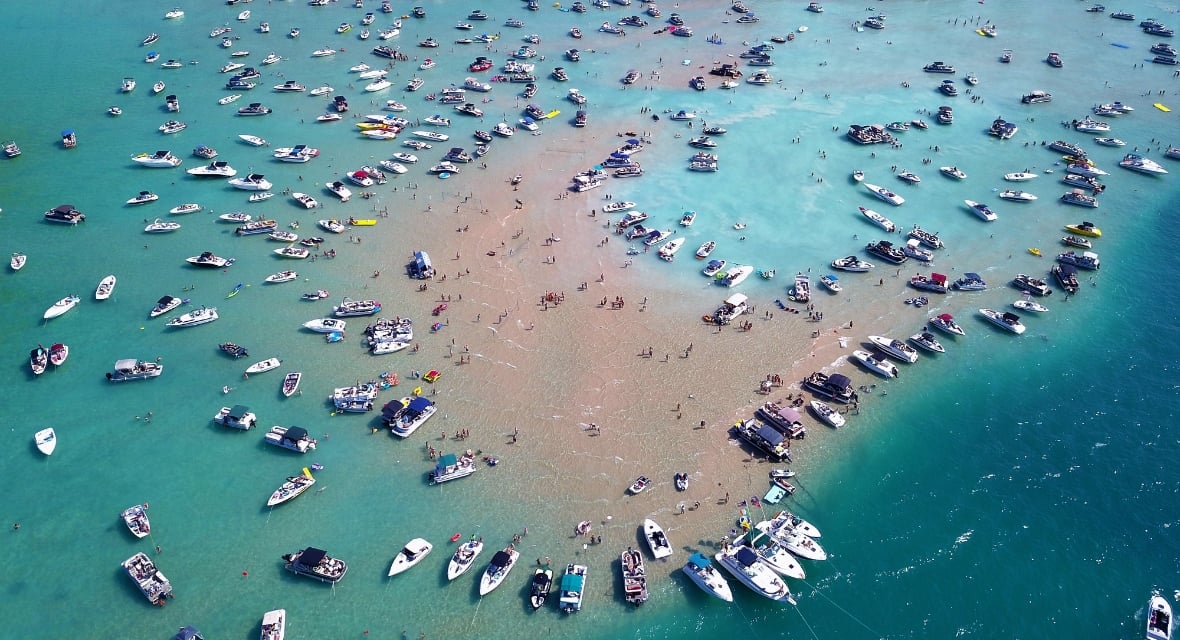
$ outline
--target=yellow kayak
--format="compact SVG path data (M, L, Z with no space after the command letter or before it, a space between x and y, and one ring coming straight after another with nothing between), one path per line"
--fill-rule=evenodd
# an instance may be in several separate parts
M1170 108L1161 103L1155 103L1154 106L1158 109L1164 112L1170 112L1171 110Z
M1029 253L1035 256L1040 257L1042 256L1042 253L1040 249L1035 247L1031 247L1027 249Z

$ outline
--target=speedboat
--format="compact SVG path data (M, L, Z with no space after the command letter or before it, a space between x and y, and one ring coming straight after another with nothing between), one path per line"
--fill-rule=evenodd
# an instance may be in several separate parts
M162 150L154 153L155 154L141 153L132 157L132 160L142 166L156 168L172 168L180 165L184 161L166 150Z
M39 345L38 347L30 351L30 357L29 359L30 367L34 375L38 376L42 374L46 371L49 362L48 355L48 351L43 346Z
M869 352L861 350L856 350L852 352L852 357L863 366L870 371L887 378L892 378L897 377L898 373L897 367L887 360L881 357L876 356Z
M227 267L233 264L234 259L230 258L223 258L216 255L209 251L206 251L197 256L186 258L186 261L190 264L198 267L211 268L216 268L218 269Z
M832 261L831 266L836 269L854 272L866 272L874 268L875 265L866 261L862 260L855 256L847 256L847 257L836 259Z
M845 417L834 408L820 400L812 400L809 404L809 408L816 417L833 428L841 428L845 423Z
M18 271L25 266L28 257L24 254L19 252L14 252L11 257L10 262L10 268L14 271Z
M149 191L142 191L135 196L127 200L125 204L133 206L145 204L158 200L158 195Z
M120 517L134 537L141 539L148 536L151 532L150 521L147 515L147 510L149 506L147 503L134 505L124 510L120 513Z
M1048 311L1048 307L1029 299L1021 299L1012 303L1013 307L1019 310L1037 313L1044 313Z
M237 115L242 116L261 116L270 114L272 110L269 108L264 106L260 103L250 103L250 104L237 110Z
M515 565L521 554L510 546L496 553L481 578L480 585L480 597L485 596L501 584Z
M216 321L219 317L216 307L202 307L174 318L165 324L171 328L182 328L196 326Z
M724 601L733 602L733 595L728 583L706 556L696 551L682 569L683 573L705 592Z
M1158 175L1166 174L1169 172L1159 164L1154 161L1133 153L1131 154L1126 154L1123 159L1119 162L1119 166L1137 172Z
M95 294L95 300L107 300L112 294L117 281L116 277L113 275L108 275L102 279L97 287Z
M998 194L999 198L1010 201L1023 202L1031 202L1036 200L1038 198L1033 194L1018 190L1005 190Z
M1096 137L1094 139L1095 143L1104 146L1111 146L1113 147L1126 146L1126 142L1120 139L1111 137Z
M289 246L273 250L273 253L283 258L296 259L305 259L310 257L310 252L308 249L301 247Z
M985 308L980 308L979 313L992 323L1002 328L1018 335L1023 334L1027 328L1020 322L1019 316L1009 312L1002 312Z
M553 571L546 566L537 568L534 573L530 586L530 603L535 611L543 607L552 589L553 583Z
M758 594L775 601L796 604L786 584L780 576L776 573L749 547L741 545L728 547L717 553L714 557L715 561L751 590Z
M228 184L238 189L254 191L269 191L273 186L271 182L265 179L262 174L254 174L252 173L245 177L231 179L227 181Z
M482 551L484 547L484 542L473 539L458 547L448 565L447 576L448 580L451 581L467 572L473 565L473 561Z
M52 455L55 449L57 441L55 432L52 426L35 432L34 441L37 448L41 453L47 456Z
M882 215L870 209L863 207L859 207L859 211L868 219L876 225L888 232L892 233L896 231L894 223Z
M1065 225L1065 229L1080 236L1095 237L1101 237L1102 233L1101 229L1097 227L1091 222L1085 221L1079 223Z
M834 275L829 274L820 277L819 282L826 288L833 293L838 293L843 290L838 278Z
M918 184L921 182L921 178L917 175L911 172L907 171L902 171L896 176L901 180L909 184Z
M643 521L643 527L644 537L654 558L659 559L670 557L674 552L662 528L653 520L649 518Z
M387 575L390 577L405 572L420 562L432 551L433 545L424 539L420 538L415 538L408 542L396 556L392 562Z
M1011 173L1008 173L1003 176L1006 181L1012 181L1016 182L1033 180L1039 176L1034 173L1024 172L1015 172Z
M1150 601L1146 625L1146 640L1171 640L1172 634L1172 613L1171 606L1165 598L1157 594L1152 596Z
M909 258L901 249L894 247L891 241L880 240L880 241L867 243L865 247L866 251L887 261L894 264L901 264L907 261ZM832 266L837 266L834 262Z
M962 336L966 333L954 320L953 315L944 313L930 319L930 325L943 331L949 334Z
M560 592L559 607L563 612L570 613L580 611L585 593L585 582L588 571L587 566L570 563L566 568L560 584Z
M964 202L970 210L983 220L989 222L997 220L998 218L994 212L985 204L976 202L971 200L964 200Z
M49 222L69 224L76 225L80 222L86 219L85 215L70 204L61 204L45 212L44 217Z
M316 222L320 227L332 233L341 234L347 230L347 226L335 219L323 219Z
M868 339L885 354L896 359L912 364L918 360L918 353L911 347L902 341L883 336L869 335Z
M205 166L191 168L186 170L187 174L199 177L214 177L231 178L237 175L237 171L225 161L214 161Z
M909 337L908 340L914 344L928 351L941 353L945 352L945 348L937 340L934 335L925 330Z
M724 270L727 264L725 260L710 260L702 272L706 277L713 278L715 277Z
M343 332L346 327L346 321L333 318L322 318L312 320L305 322L302 326L311 331L320 333Z
M620 554L620 564L622 569L624 598L627 602L637 605L644 603L648 598L647 577L642 555L638 550L629 547Z
M75 307L80 300L79 296L73 295L68 295L52 305L43 313L43 319L52 319L61 316Z
M966 179L967 175L966 173L960 170L955 166L944 166L940 168L940 172L949 177L960 180Z
M136 86L136 82L133 78L129 77L125 77L122 82L120 88L123 93L128 93L134 90Z
M650 486L651 482L647 477L641 475L631 484L627 491L634 496L640 493Z

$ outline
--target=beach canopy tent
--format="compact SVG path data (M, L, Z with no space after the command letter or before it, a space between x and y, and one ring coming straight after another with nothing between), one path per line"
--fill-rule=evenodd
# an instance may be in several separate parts
M785 441L786 435L781 432L770 425L764 424L757 429L757 435L771 447L777 447Z
M493 567L503 568L508 566L511 562L511 557L506 551L498 551L492 559L490 565ZM453 461L455 456L451 455L451 457Z
M413 255L414 259L408 266L408 270L411 277L419 279L429 279L433 277L434 271L429 255L424 251L415 251Z
M413 413L420 414L430 408L434 404L427 398L419 396L412 399L408 406L408 410Z
M299 554L298 564L307 567L316 567L327 555L326 551L312 547L308 547Z
M190 625L183 626L174 637L173 640L204 640L204 637L198 629Z
M304 428L293 426L287 429L283 436L284 440L295 441L310 437L308 433Z
M827 380L827 386L833 390L844 391L852 387L852 380L843 374L831 374Z
M747 546L741 546L736 555L737 561L746 567L750 567L758 562L758 555Z

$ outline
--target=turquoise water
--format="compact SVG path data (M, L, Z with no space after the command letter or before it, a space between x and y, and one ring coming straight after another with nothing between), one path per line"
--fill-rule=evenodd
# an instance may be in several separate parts
M4 562L7 637L167 637L182 624L196 624L210 637L252 637L262 611L283 606L292 611L291 637L497 637L560 632L588 638L759 635L767 637L1136 636L1151 589L1171 594L1180 582L1176 551L1174 402L1178 293L1168 285L1176 174L1153 179L1113 167L1123 150L1086 145L1110 176L1097 213L1058 204L1060 168L1024 186L1041 197L1030 206L996 200L1005 172L1051 168L1057 155L1024 142L1088 139L1057 124L1083 116L1092 104L1122 99L1138 110L1114 122L1113 134L1142 149L1175 131L1175 116L1150 108L1155 100L1180 107L1169 68L1134 68L1152 41L1133 26L1063 1L1016 8L890 3L886 31L856 33L847 26L867 13L831 2L821 17L788 5L753 6L763 20L757 27L723 23L721 7L677 7L698 35L691 40L649 35L654 25L619 40L595 33L601 13L514 12L543 37L541 72L562 63L591 102L592 164L622 131L649 132L656 141L640 158L649 176L607 186L616 198L640 201L660 226L672 226L686 208L700 212L685 249L715 237L720 257L780 271L777 280L750 279L741 290L766 303L783 296L783 275L856 252L877 233L855 211L869 205L899 223L940 231L948 246L932 268L941 272L980 271L994 286L987 293L950 295L936 307L956 314L970 335L875 393L872 409L823 445L828 467L800 479L795 508L821 527L832 559L793 584L800 606L781 611L739 588L734 606L710 600L669 567L653 567L652 600L639 611L623 607L611 549L578 550L568 539L569 504L524 492L527 472L502 468L504 481L428 488L419 479L429 467L414 443L372 445L364 417L330 417L321 397L335 387L380 373L366 353L292 329L327 306L291 302L298 287L360 297L374 262L396 273L400 259L345 252L334 262L280 264L242 239L204 213L177 218L185 228L168 236L143 236L143 222L182 202L198 201L209 210L253 209L310 227L316 216L281 206L245 204L245 194L124 160L163 147L185 157L199 143L214 145L240 172L254 167L294 190L378 152L328 126L311 125L319 100L264 91L283 77L344 88L351 64L377 61L354 36L335 36L334 25L362 15L341 3L317 10L300 3L245 4L274 30L264 37L233 21L241 7L193 6L181 21L162 21L168 6L121 2L72 4L68 11L8 3L0 8L12 45L30 61L0 71L13 99L0 138L18 140L25 155L0 162L3 249L29 253L29 266L2 279L0 308L8 319L4 465L13 479L2 513L23 527L10 535ZM588 561L591 590L582 615L562 621L556 611L525 612L526 570L484 603L469 580L447 586L439 572L421 570L387 581L381 570L401 541L421 535L440 546L456 530L503 542L527 526L522 556ZM1002 283L1018 271L1042 274L1049 263L1024 252L1033 245L1052 255L1063 224L1093 218L1104 230L1102 272L1068 303L1056 292L1020 340L989 330L972 311L1017 299ZM739 44L804 25L810 30L775 50L783 86L695 92L666 78L741 51ZM218 104L225 54L207 32L229 22L255 62L271 50L290 58L268 69L252 98L289 115L240 121ZM307 458L276 455L254 433L224 432L208 421L222 403L249 403L264 424L299 424L328 439ZM685 174L690 130L639 112L690 109L731 131L720 140L721 172ZM879 289L849 273L851 303L881 309L872 333L911 333L925 316L904 304L900 280ZM902 149L854 146L841 136L847 124L908 120L953 103L956 124L902 134ZM149 609L117 566L121 559L155 547L178 596L163 612ZM278 556L314 544L352 562L352 575L334 590L286 575ZM168 333L145 313L165 293L221 308L219 324ZM644 275L680 291L693 310L716 303L690 261L635 260ZM398 41L409 54L426 35L447 43L470 8L435 2L425 23L408 20ZM941 97L920 66L937 58L979 75L981 103ZM267 491L311 461L325 465L317 492L274 512L262 508ZM324 150L312 166L280 165L235 141L238 133L260 134L277 146L305 143ZM109 385L101 376L118 357L163 358L167 373L151 383ZM66 366L33 381L24 360L29 347L59 341L74 347ZM153 128L170 117L148 88L158 78L180 97L188 131L164 140ZM152 502L153 538L134 543L114 515L131 503ZM443 46L430 80L461 81L478 49ZM869 199L846 177L854 167L908 198L899 210ZM331 216L366 215L378 206L408 209L403 193L383 191L380 200L325 204ZM239 258L229 272L196 272L178 266L203 249ZM39 213L67 201L89 215L79 228L47 227ZM173 72L142 63L141 38L154 30L163 59L200 60ZM657 91L617 88L626 69L655 70L664 61ZM36 454L29 435L46 423L55 426L63 445L49 460ZM305 396L284 400L278 394L280 371L308 371ZM582 63L556 62L574 23L586 33ZM987 10L1001 37L982 38L962 26L963 15ZM80 308L47 324L38 317L54 300L76 291ZM517 137L505 153L525 158L564 124L548 123L546 137ZM562 84L545 79L539 103L571 113ZM990 202L1001 220L986 227L962 207L963 198ZM261 276L284 267L300 269L302 285L261 286ZM285 359L281 370L241 380L245 365L271 355ZM115 297L96 304L88 293L107 272L120 276ZM1009 142L983 135L996 115L1022 127ZM214 350L226 338L250 346L251 358L233 363ZM1117 7L1170 22L1168 8L1145 2ZM1021 106L1018 96L1037 87L1055 94L1050 105ZM921 174L923 184L911 189L887 174L892 164ZM135 210L121 203L144 188L160 194L160 202ZM500 8L486 29L506 33L496 61L513 45ZM934 170L943 163L963 167L970 179L953 184ZM79 132L79 148L62 152L57 133L68 126ZM334 59L310 59L307 52L324 45L347 47ZM498 87L490 104L514 116L515 101ZM1041 61L1050 48L1061 52L1067 66L1055 71ZM116 92L124 75L140 84L130 97ZM369 113L359 92L348 90L356 113ZM412 98L415 118L438 111ZM230 301L224 295L242 280L252 285ZM1004 47L1016 50L1011 66L996 62ZM460 175L452 182L474 190L477 179ZM304 29L299 41L283 36L292 25ZM104 114L111 103L124 107L119 119ZM714 31L731 46L705 44ZM62 33L87 32L63 47ZM731 224L746 222L745 241Z

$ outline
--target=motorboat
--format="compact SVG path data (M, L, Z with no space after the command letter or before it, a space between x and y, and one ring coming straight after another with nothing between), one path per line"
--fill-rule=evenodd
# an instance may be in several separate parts
M1012 281L1012 285L1029 295L1044 296L1051 295L1052 291L1048 284L1045 280L1025 274L1017 274Z
M40 452L47 456L52 455L55 449L57 442L55 431L52 427L39 430L35 433L34 438L35 445Z
M248 349L233 342L227 342L219 344L219 350L236 359L242 357L248 356Z
M135 88L137 83L134 78L129 77L125 77L122 82L120 86L120 90L124 93L128 93L132 92Z
M334 196L339 197L341 202L348 202L348 198L353 197L353 191L344 184L337 179L337 181L324 183L323 187L330 191Z
M268 234L277 228L277 221L270 219L264 219L266 220L249 221L235 229L235 234L241 236L251 235Z
M982 316L994 324L1006 330L1019 335L1024 333L1026 328L1020 321L1019 315L1008 312L1003 312L985 308L980 308L979 312Z
M932 352L945 353L945 348L938 341L933 334L927 331L923 331L913 335L908 338L909 341L923 349Z
M271 109L256 102L240 108L237 111L237 115L242 116L259 116L271 114Z
M871 343L878 348L886 355L901 361L912 364L918 360L918 352L902 341L883 336L870 335L868 338Z
M168 135L178 133L188 127L187 124L181 121L175 120L168 120L157 129L162 133Z
M125 525L135 538L141 539L151 534L151 530L150 521L147 514L147 510L149 506L145 503L131 506L121 512L120 517L123 521Z
M918 240L921 244L932 249L939 249L945 245L938 234L927 231L916 225L907 233L909 238Z
M530 584L530 594L529 601L534 611L543 607L553 587L553 571L546 566L537 568L534 572L533 578Z
M1027 172L1015 172L1011 173L1004 174L1004 180L1014 182L1027 181L1032 180L1038 177L1038 174Z
M347 226L335 219L324 219L318 221L317 224L322 228L329 232L339 234L343 233L347 230Z
M834 428L839 428L845 425L845 418L836 409L824 402L819 400L811 400L808 405L812 413L823 422Z
M1083 221L1083 222L1066 225L1063 227L1072 233L1082 236L1098 238L1102 236L1102 231L1091 222Z
M116 277L112 274L102 278L95 291L95 300L107 300L112 294L117 281Z
M422 538L414 538L406 544L393 560L387 575L390 577L397 575L406 571L420 563L433 549L433 545L429 542Z
M1049 308L1028 298L1024 299L1018 300L1012 303L1013 307L1019 310L1037 313L1043 313L1048 312Z
M63 365L68 357L69 353L69 347L63 343L54 343L48 350L48 359L49 363L56 367Z
M654 558L658 560L672 556L673 550L662 528L653 520L649 518L643 521L643 529L644 537Z
M179 298L171 296L164 296L159 299L157 303L150 312L150 317L154 318L173 310L182 304L182 300Z
M29 361L31 370L36 377L42 374L47 370L49 361L48 356L48 350L39 344L38 347L30 351L30 356Z
M1061 239L1061 241L1068 246L1089 249L1093 248L1093 245L1091 241L1087 239L1074 236L1066 236Z
M343 332L346 328L346 321L333 318L323 318L306 321L302 326L311 331L320 333Z
M347 565L344 561L330 556L323 550L312 547L308 547L301 551L281 556L285 563L284 567L289 571L327 583L337 583L347 574Z
M120 382L158 377L163 372L163 365L156 362L147 362L134 359L123 359L116 361L113 372L106 373L107 379L112 382Z
M909 184L917 184L921 183L921 178L917 175L909 171L902 171L896 175L899 179Z
M307 430L296 426L289 427L273 426L264 436L265 443L299 453L305 453L316 448L317 441L309 437Z
M1075 130L1084 133L1102 133L1109 132L1111 127L1108 123L1095 120L1088 116L1080 120L1073 120L1072 125Z
M382 306L380 302L371 299L359 300L355 300L345 297L340 304L333 307L333 315L338 318L373 315L378 313L382 310Z
M219 315L215 307L202 307L181 315L172 319L166 323L166 326L172 328L185 328L209 323L219 319Z
M756 593L775 601L796 604L786 584L780 576L776 573L749 547L742 545L727 547L714 556L715 561L746 586Z
M855 360L871 372L878 374L886 378L892 378L897 377L898 373L897 367L887 360L872 353L861 350L854 350L852 356Z
M641 475L630 485L627 491L632 495L636 495L640 493L650 486L651 482L647 477Z
M588 566L570 563L566 568L559 586L560 591L559 606L564 613L572 613L581 610L585 592L585 581L587 577Z
M662 259L669 262L673 261L675 255L686 241L685 238L675 238L667 242L658 250L657 255Z
M503 550L496 552L481 578L480 585L480 597L485 596L501 584L519 559L520 553L510 546Z
M27 257L24 253L14 252L11 257L10 262L10 268L14 271L18 271L24 267L27 261Z
M232 407L222 407L219 411L213 418L214 422L222 426L243 430L248 430L256 426L257 421L257 417L247 406L241 405L236 405Z
M875 211L863 207L859 207L859 211L869 220L874 224L888 232L892 233L896 231L896 227L892 221Z
M186 170L186 173L197 177L212 177L231 178L237 175L237 171L225 161L212 161L208 165L190 168ZM189 213L192 211L185 211L181 213Z
M262 619L260 640L284 640L285 636L287 613L285 609L277 609L266 612ZM193 640L203 640L200 637Z
M700 552L696 552L691 556L681 571L695 584L707 593L726 602L732 602L734 597L727 581L717 570L709 558Z
M958 95L958 90L953 80L949 79L945 80L939 85L938 90L945 95L952 97Z
M52 319L61 316L75 307L80 300L79 296L73 295L68 295L55 303L46 310L43 315L43 319Z
M1149 603L1146 625L1146 640L1171 640L1173 627L1171 607L1166 598L1154 593Z
M955 67L942 61L936 61L928 64L923 67L923 70L928 73L953 74L956 72Z
M1037 196L1027 192L1019 190L1004 190L998 194L998 197L1004 200L1019 202L1031 202L1037 200Z
M298 277L298 273L291 270L284 270L266 277L264 281L272 284L288 282L296 280Z
M966 180L967 174L959 169L955 166L944 166L939 168L942 174L954 179L961 180Z
M946 276L942 274L933 273L928 277L920 274L916 274L910 279L909 284L916 289L931 291L935 293L947 293L948 289Z
M437 405L427 398L419 396L408 396L396 401L388 403L382 410L382 420L393 435L402 438L409 437L415 432L427 421L437 413ZM379 339L375 339L373 343L375 347L382 344L389 344L408 345L412 338L396 332L392 335ZM456 467L460 464L457 458L449 464ZM474 473L474 465L462 465L469 468ZM444 478L443 482L455 478ZM450 473L454 473L457 469L452 469Z
M233 264L234 259L220 257L206 250L197 256L186 258L186 262L194 266L206 268L224 268Z
M997 215L985 204L976 202L971 200L964 200L964 202L968 208L980 218L985 221L990 222L998 219Z
M44 217L46 221L51 222L76 225L86 219L85 215L70 204L61 204L45 212Z
M725 260L718 260L710 260L705 267L702 272L706 277L713 278L724 271L727 264Z
M252 191L270 191L274 185L271 182L265 179L264 175L251 173L245 177L239 177L228 180L227 183L231 186L238 189Z
M848 256L843 258L839 258L832 261L831 266L836 269L853 272L867 272L876 266L855 256Z
M1098 254L1090 251L1085 251L1080 254L1073 251L1067 251L1057 256L1056 261L1063 264L1071 265L1078 268L1090 270L1097 270L1100 266L1100 260Z
M334 49L329 47L318 49L312 52L311 57L327 57L335 55L338 52Z
M963 336L965 332L954 320L953 315L944 313L930 319L929 325L949 334Z
M819 277L819 283L833 293L838 293L842 291L842 287L837 276L830 274Z
M1063 62L1060 56L1057 52L1050 52L1046 59L1047 64L1051 66L1056 68L1060 68L1063 66Z
M1169 173L1162 166L1154 161L1137 154L1132 153L1125 155L1123 159L1119 162L1119 166L1137 172L1156 175L1161 175Z
M170 582L149 557L144 552L137 552L121 563L124 571L136 584L140 591L151 604L162 607L173 594L173 588Z
M448 581L452 581L465 573L473 566L473 562L477 556L481 553L484 547L484 543L476 538L458 546L449 563L447 573Z
M882 240L875 242L871 242L866 245L866 251L887 261L894 264L901 264L905 262L909 259L901 249L897 248L889 241ZM839 268L834 262L833 266Z
M166 150L161 150L151 154L144 152L130 158L135 162L142 166L154 168L173 168L181 164L183 160Z
M319 203L311 196L307 194L297 192L293 192L291 195L295 201L306 209L316 208Z
M979 291L986 290L987 284L978 273L972 272L966 272L952 284L952 288L961 291Z
M636 605L646 602L648 598L647 576L642 554L637 549L629 548L620 554L620 565L622 570L624 599L629 603Z

